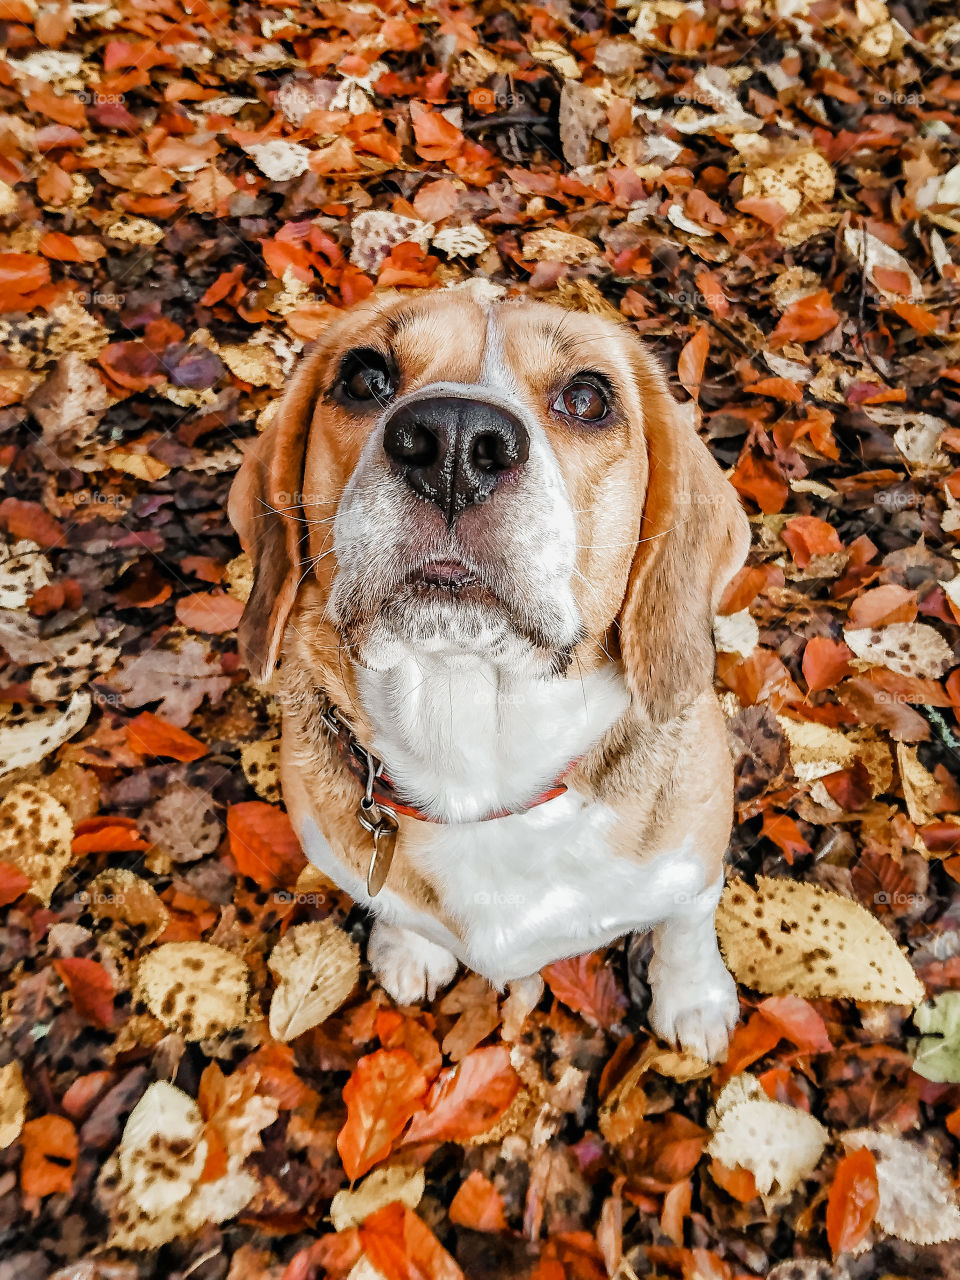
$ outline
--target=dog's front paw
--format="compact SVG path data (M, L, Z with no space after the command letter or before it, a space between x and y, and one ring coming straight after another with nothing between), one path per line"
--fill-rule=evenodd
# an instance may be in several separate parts
M709 1062L716 1062L725 1058L730 1035L739 1018L739 1002L735 981L722 965L704 981L694 984L669 972L652 981L653 997L649 1012L649 1024L660 1038Z
M433 999L436 993L453 979L459 962L450 952L412 931L377 920L372 927L368 945L368 960L378 982L398 1004L405 1005Z

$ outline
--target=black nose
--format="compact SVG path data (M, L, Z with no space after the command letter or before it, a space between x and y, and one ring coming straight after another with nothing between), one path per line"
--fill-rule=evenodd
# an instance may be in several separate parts
M441 508L450 526L468 506L488 499L503 476L518 469L528 460L529 437L524 425L511 413L493 405L460 397L427 397L402 405L391 416L384 429L383 445L397 471L416 492Z

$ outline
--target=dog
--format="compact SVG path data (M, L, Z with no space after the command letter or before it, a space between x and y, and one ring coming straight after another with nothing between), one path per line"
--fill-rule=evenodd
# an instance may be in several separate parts
M367 955L380 985L401 1005L432 998L463 963L500 989L558 960L601 948L631 931L652 930L650 1027L663 1039L712 1061L722 1057L739 1013L737 989L719 954L714 921L733 816L733 774L723 718L714 690L713 618L723 589L746 559L750 530L738 497L672 395L657 362L627 325L529 300L491 301L454 288L415 296L378 295L339 316L302 360L270 424L245 455L232 487L228 513L254 565L254 583L238 629L240 656L255 681L275 683L282 706L281 785L288 812L310 861L374 915Z

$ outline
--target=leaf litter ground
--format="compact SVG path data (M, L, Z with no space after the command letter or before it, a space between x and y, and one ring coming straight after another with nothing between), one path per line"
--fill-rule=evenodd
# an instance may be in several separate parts
M958 1027L960 828L957 709L960 704L960 331L955 328L960 254L960 30L952 4L768 0L324 5L0 2L0 540L0 974L0 1279L5 1280L237 1280L675 1277L936 1277L960 1274ZM656 1044L645 1029L645 940L550 967L537 1007L524 989L501 997L469 974L423 1009L394 1009L362 961L367 923L349 901L305 867L276 786L278 708L239 668L234 634L250 574L225 516L225 496L245 442L267 423L298 355L340 309L385 286L409 291L460 286L499 296L526 294L630 322L656 349L752 516L755 545L718 618L718 679L739 771L731 882L717 925L740 982L744 1016L727 1063L714 1069Z

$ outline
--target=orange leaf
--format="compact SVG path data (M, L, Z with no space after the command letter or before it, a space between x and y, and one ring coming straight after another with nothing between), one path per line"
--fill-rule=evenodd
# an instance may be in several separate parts
M63 1116L47 1114L25 1123L22 1133L23 1157L21 1168L21 1184L24 1195L40 1197L57 1193L66 1193L71 1190L78 1156L78 1141L74 1125Z
M14 901L30 888L32 881L19 868L7 861L0 861L0 907L8 905Z
M57 521L38 503L9 497L0 502L0 521L9 533L18 538L28 538L37 543L45 550L64 545L63 531Z
M824 289L811 295L798 299L790 305L781 317L769 340L771 346L781 346L790 342L804 343L820 338L832 330L840 318L831 303L831 295Z
M921 306L906 302L893 303L892 309L901 319L905 320L914 331L923 335L927 336L936 332L938 324L937 316Z
M661 1229L675 1244L682 1245L684 1234L684 1220L690 1214L692 1195L692 1184L688 1177L674 1184L665 1195L660 1222Z
M394 1201L366 1218L359 1229L364 1252L375 1272L382 1274L386 1280L464 1280L463 1273L452 1257L443 1247L423 1220L401 1203Z
M797 565L803 570L809 565L814 556L842 552L844 548L835 529L827 522L812 516L799 516L787 521L781 535L790 550Z
M751 498L765 514L775 514L782 511L790 491L786 478L777 463L754 448L746 446L738 461L731 478L733 484L741 495Z
M839 1163L828 1197L826 1220L828 1241L835 1257L844 1252L852 1251L862 1241L873 1222L879 1205L879 1197L875 1157L869 1149L862 1148L846 1154Z
M698 399L710 345L708 328L703 325L684 346L678 359L678 376L684 387L694 400Z
M739 1167L731 1168L714 1159L710 1166L710 1174L713 1179L723 1190L742 1203L746 1203L753 1199L757 1194L754 1176L750 1170Z
M803 391L799 384L791 379L776 377L771 377L756 381L744 389L750 393L766 395L785 402L799 404L803 399Z
M831 687L842 679L851 674L850 660L854 655L845 643L825 637L813 637L804 648L802 663L802 671L810 692L817 692Z
M795 820L788 814L768 810L764 812L761 835L769 839L781 849L788 864L792 865L795 856L809 853L811 849Z
M377 1051L360 1059L342 1091L347 1108L347 1121L337 1137L337 1148L348 1176L353 1181L387 1156L412 1115L419 1109L427 1088L426 1078L413 1056L405 1048Z
M184 730L167 722L153 713L145 711L126 725L128 744L140 754L169 758L182 762L192 762L204 756L208 749L206 745Z
M242 601L223 592L195 593L178 599L175 608L177 619L184 625L196 631L217 634L233 630L237 627L245 607Z
M614 972L606 962L606 952L591 952L546 966L542 971L542 975L556 998L582 1016L593 1026L608 1029L621 1021L627 1009L627 1000L617 984Z
M415 149L422 159L433 161L445 160L457 156L464 142L464 136L460 130L439 113L424 111L412 122L416 141Z
M67 989L74 1007L80 1016L105 1030L111 1028L114 1011L114 988L108 972L95 960L79 957L65 957L54 960L54 967Z
M515 1097L520 1085L519 1078L510 1063L508 1049L501 1044L472 1050L457 1067L442 1073L431 1089L426 1111L415 1116L405 1139L405 1143L425 1141L449 1141L462 1142L490 1128L506 1110Z
M706 270L699 270L695 277L695 281L706 305L715 316L721 318L727 315L730 309L729 303L723 292L721 281L717 275Z
M142 838L139 834L135 820L117 815L102 815L77 822L71 850L75 856L93 854L145 850L151 847L150 842Z
M227 827L231 852L240 874L248 877L264 888L292 887L306 863L299 841L286 813L278 807L262 801L249 801L230 806L227 812Z
M792 995L768 997L758 1005L758 1015L775 1026L783 1036L789 1039L803 1052L829 1052L833 1047L822 1017L806 999Z
M866 592L851 603L849 614L850 625L855 628L874 628L896 622L913 622L917 615L917 593L893 583L888 583Z
M455 1224L477 1231L500 1232L506 1230L503 1198L494 1186L479 1170L475 1168L460 1186L450 1205L449 1218Z
M44 256L57 261L72 262L76 263L87 261L89 257L83 251L82 244L77 244L74 238L62 232L52 231L43 234L40 239L38 247Z

